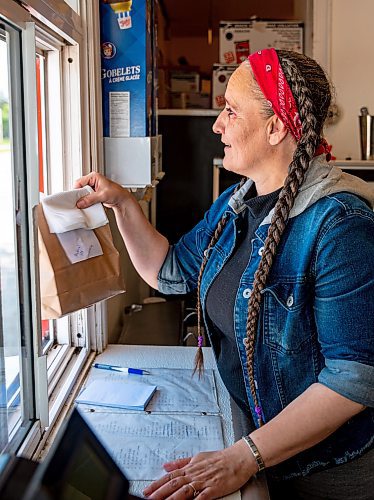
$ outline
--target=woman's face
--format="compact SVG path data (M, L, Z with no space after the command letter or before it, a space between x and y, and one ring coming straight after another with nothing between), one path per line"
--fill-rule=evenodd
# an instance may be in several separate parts
M259 169L268 160L267 155L271 154L266 132L266 124L269 120L260 113L261 105L259 101L253 97L251 90L253 78L247 65L241 65L235 71L229 80L225 95L226 105L218 117L213 127L214 132L221 135L221 141L225 144L223 165L226 169L255 180L255 170Z

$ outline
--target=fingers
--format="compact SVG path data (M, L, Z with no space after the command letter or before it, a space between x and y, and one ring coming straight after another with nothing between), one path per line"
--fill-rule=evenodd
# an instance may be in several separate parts
M168 498L168 499L173 500L192 499L200 496L200 498L208 498L203 492L205 487L204 482L198 481L194 481L188 476L180 476L178 477L174 477L156 490L151 493L148 493L148 489L144 490L144 495L153 500L160 500Z
M83 209L100 202L105 204L105 206L112 208L130 197L128 191L121 186L102 175L96 172L91 172L91 173L78 179L75 183L75 188L83 187L88 185L93 188L94 192L83 197L77 202L77 207Z
M195 497L199 492L192 485L192 483L188 483L186 477L180 477L174 479L166 484L148 497L153 500L162 500L167 498L171 500L187 499L191 499Z
M191 491L192 493L192 497L194 498L199 496L204 488L204 483L199 481L192 481L194 482L189 482L187 486L190 488L190 495L188 496L191 496Z
M75 189L81 188L88 185L94 188L101 175L96 172L91 172L90 174L86 175L75 181L74 186ZM100 201L95 193L91 193L79 199L75 206L81 209L87 208L92 205Z
M95 185L97 178L101 175L96 172L91 172L91 173L81 177L74 182L74 188L76 189L89 185L92 187Z
M242 467L243 462L241 446L234 445L226 449L213 452L203 452L198 454L190 459L181 459L165 464L164 467L170 472L144 490L144 495L152 499L157 500L167 499L170 500L179 500L196 498L200 500L204 500L216 498L220 498L240 489L254 473Z
M178 469L179 469L185 466L190 463L191 459L191 457L186 457L188 458L183 458L163 464L164 469L168 472Z
M94 189L94 192L86 195L78 200L76 206L81 209L88 208L88 207L100 202L107 201L103 197L103 188L111 183L105 176L96 172L91 172L91 173L76 180L74 184L74 188L80 188L88 185Z
M97 193L91 193L81 198L77 201L76 206L81 209L87 208L92 205L101 201Z
M186 483L185 472L182 470L175 470L155 481L144 490L143 493L145 496L149 496L158 489L157 493L161 492L161 495L163 491L168 491L172 492L178 489ZM154 498L163 498L165 497L159 497L158 496ZM167 486L165 489L165 484Z

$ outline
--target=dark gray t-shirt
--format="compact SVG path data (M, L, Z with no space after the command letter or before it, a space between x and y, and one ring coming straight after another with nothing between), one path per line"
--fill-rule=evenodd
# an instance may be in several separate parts
M254 233L264 218L276 204L280 190L261 196L257 196L254 183L246 196L245 203L247 208L241 213L238 222L238 236L236 246L231 256L213 282L207 294L206 305L208 318L213 326L212 344L217 360L217 365L222 379L232 397L241 409L248 415L250 414L241 365L234 332L234 316L233 316L235 300L241 277L248 263L251 252L252 241Z

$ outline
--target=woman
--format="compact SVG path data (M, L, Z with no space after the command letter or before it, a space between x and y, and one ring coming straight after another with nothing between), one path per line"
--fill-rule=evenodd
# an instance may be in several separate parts
M222 194L199 224L172 247L144 218L138 205L126 191L94 172L78 181L77 188L89 183L96 192L80 200L78 207L83 208L99 201L111 206L133 263L140 274L150 285L164 293L184 293L197 289L204 320L223 380L230 393L252 424L252 432L225 450L200 454L165 465L168 474L148 487L143 494L151 498L217 498L237 490L259 471L265 468L272 498L285 494L294 498L370 498L374 487L372 476L373 460L373 358L374 248L374 194L367 184L329 165L330 148L321 136L331 99L329 84L323 71L313 60L297 53L267 49L250 56L231 76L226 93L226 106L212 127L225 145L224 167L243 175L243 181ZM201 346L204 338L199 333L197 367L201 369Z

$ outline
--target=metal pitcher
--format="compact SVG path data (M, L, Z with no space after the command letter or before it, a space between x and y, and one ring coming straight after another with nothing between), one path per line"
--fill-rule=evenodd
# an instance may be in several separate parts
M370 115L367 107L361 107L360 112L359 120L360 130L361 160L374 160L374 116Z

